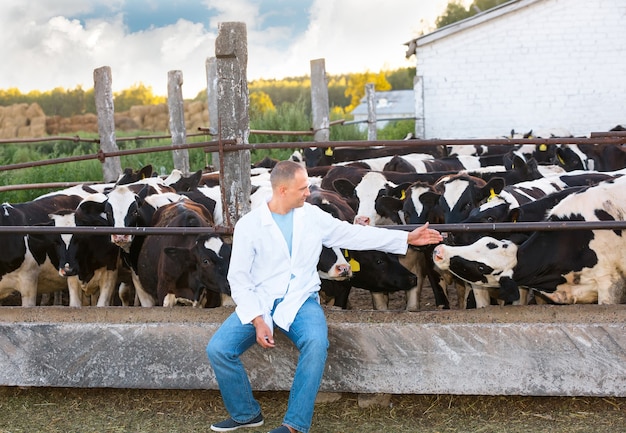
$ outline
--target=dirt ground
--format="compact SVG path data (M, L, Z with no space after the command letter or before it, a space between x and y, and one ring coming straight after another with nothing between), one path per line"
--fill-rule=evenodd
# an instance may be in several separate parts
M472 432L495 433L618 433L626 430L626 399L618 398L462 396L442 395L393 395L386 406L360 407L355 394L344 394L339 401L316 404L311 433L467 433ZM182 433L209 432L209 425L227 416L217 391L93 389L28 388L0 388L0 433ZM243 431L266 432L280 424L287 404L288 393L284 392L262 392L255 394L262 407L266 423L263 427Z

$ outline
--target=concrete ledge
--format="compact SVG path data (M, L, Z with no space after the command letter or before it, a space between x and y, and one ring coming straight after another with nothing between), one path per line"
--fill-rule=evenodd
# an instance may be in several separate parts
M362 393L593 396L626 397L626 306L577 305L573 306L536 306L419 312L327 311L331 344L322 391ZM218 389L204 350L212 334L233 310L228 308L198 310L189 308L136 308L0 307L0 386L99 387L161 389ZM283 335L278 334L276 350L265 350L255 347L245 354L244 359L254 388L258 390L289 390L298 353Z

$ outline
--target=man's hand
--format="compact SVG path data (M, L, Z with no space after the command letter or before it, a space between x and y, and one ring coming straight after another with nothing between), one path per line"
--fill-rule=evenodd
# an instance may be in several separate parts
M275 347L275 344L272 333L268 325L264 321L262 316L258 316L251 321L256 330L256 340L259 345L264 348L271 348Z
M408 235L408 244L415 246L420 246L432 244L437 244L442 242L443 238L441 234L436 230L428 228L428 223L423 224L425 225L419 227L412 231Z

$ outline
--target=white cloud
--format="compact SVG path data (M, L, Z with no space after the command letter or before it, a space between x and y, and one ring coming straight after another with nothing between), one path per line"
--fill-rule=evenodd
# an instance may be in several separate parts
M98 0L86 2L82 0L4 0L0 9L0 43L3 48L3 66L0 70L0 88L16 87L23 92L52 89L56 87L73 88L79 85L86 89L93 87L93 70L102 66L111 66L114 92L141 82L152 87L156 94L166 95L168 70L182 70L184 80L183 91L184 97L193 97L206 86L205 59L214 55L218 22L239 21L246 23L248 38L248 79L309 75L311 59L326 58L326 71L330 74L380 70L414 65L414 60L406 61L404 43L415 37L444 10L447 0L393 0L386 2L359 0L313 0L308 27L294 29L293 21L288 18L270 28L264 25L271 16L272 23L277 23L275 12L261 14L257 0L205 0L207 15L195 23L181 19L169 25L131 32L124 23L125 1ZM71 17L91 16L81 22Z

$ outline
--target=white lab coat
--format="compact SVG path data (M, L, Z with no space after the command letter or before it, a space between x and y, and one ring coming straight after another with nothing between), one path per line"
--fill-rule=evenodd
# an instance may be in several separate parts
M294 209L293 224L292 255L289 255L287 244L266 203L263 203L244 216L237 222L234 232L232 252L228 276L232 297L236 305L236 312L243 325L249 323L257 316L262 315L269 327L273 329L272 319L279 327L288 330L299 309L309 296L319 291L320 283L317 266L322 246L359 250L377 250L404 255L408 247L407 239L408 233L402 230L392 230L351 224L333 217L316 206L306 203L303 207ZM272 317L271 313L275 300L283 298L276 308Z

